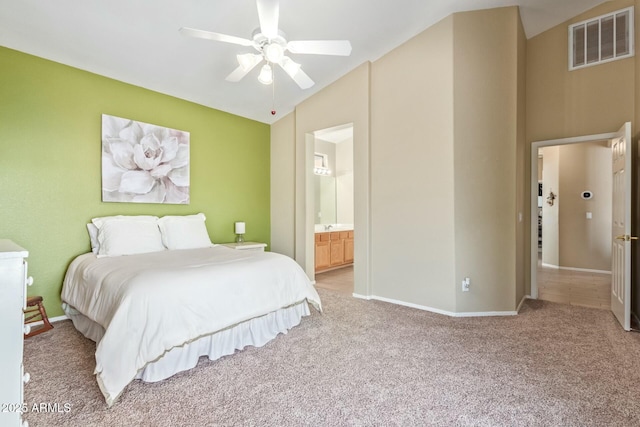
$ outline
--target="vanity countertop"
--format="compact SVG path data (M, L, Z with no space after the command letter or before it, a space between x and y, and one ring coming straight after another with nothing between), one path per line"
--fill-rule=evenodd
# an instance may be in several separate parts
M323 233L341 231L353 231L354 229L353 225L341 224L339 225L332 225L331 228L327 229L326 230L325 225L316 225L315 228L315 233Z

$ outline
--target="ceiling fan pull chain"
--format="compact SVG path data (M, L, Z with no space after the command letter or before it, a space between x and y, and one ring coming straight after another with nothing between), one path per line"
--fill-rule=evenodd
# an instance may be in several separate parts
M273 73L272 90L272 106L271 115L275 116L276 115L275 102L275 72Z

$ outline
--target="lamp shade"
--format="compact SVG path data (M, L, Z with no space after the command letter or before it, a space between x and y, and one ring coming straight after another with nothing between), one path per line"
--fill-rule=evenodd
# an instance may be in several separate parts
M246 54L241 54L237 55L237 59L239 64L243 70L248 72L262 60L262 56L255 54L248 53Z
M245 222L235 222L235 234L245 234Z
M272 83L273 81L273 72L271 67L269 64L265 64L262 68L258 77L259 82L263 84L268 85Z
M272 63L279 63L282 61L284 54L284 50L282 46L277 43L271 43L264 48L264 53L267 60Z

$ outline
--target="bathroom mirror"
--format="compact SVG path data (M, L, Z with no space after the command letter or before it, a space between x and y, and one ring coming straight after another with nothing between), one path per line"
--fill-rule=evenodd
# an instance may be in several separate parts
M330 176L314 175L314 182L315 206L315 224L336 224L336 186L335 177Z
M354 204L353 187L353 127L351 123L315 132L314 137L313 179L314 185L314 221L315 225L333 226L353 224L353 208Z

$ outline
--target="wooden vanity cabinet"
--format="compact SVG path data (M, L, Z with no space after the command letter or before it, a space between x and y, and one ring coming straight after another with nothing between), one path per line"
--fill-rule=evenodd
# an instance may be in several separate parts
M315 233L315 270L317 271L326 269L330 267L330 237L329 233Z
M354 231L339 231L315 233L315 272L340 267L347 265L352 264L354 256L353 241Z
M340 236L341 232L331 232L330 235L330 263L331 267L338 266L344 264L344 243Z
M353 263L354 259L354 232L349 230L347 238L344 241L344 261L348 264Z

